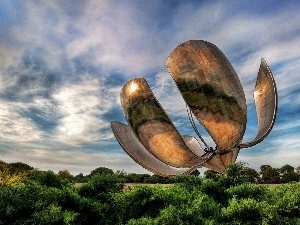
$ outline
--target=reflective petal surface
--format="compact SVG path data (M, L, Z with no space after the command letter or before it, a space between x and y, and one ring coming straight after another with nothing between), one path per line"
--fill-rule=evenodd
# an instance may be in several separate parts
M258 75L254 93L254 99L256 107L258 123L258 133L255 139L251 142L239 144L241 148L250 147L260 142L268 135L272 128L274 124L276 116L277 108L277 93L275 81L271 71L264 59L262 59Z
M181 94L187 105L187 113L192 126L205 148L203 149L196 138L186 135L180 135L153 94L145 79L139 78L128 81L121 90L121 103L129 126L115 121L111 123L112 129L121 146L135 161L151 172L164 176L168 176L192 172L198 167L206 167L224 174L227 167L235 162L241 148L246 148L261 142L269 133L274 125L277 109L277 92L275 82L271 71L266 62L262 59L255 87L254 97L258 121L258 132L253 141L246 143L241 143L246 127L246 101L240 81L234 69L222 51L212 43L200 40L192 40L181 44L174 49L167 58L166 65ZM196 127L192 113L213 139L216 145L215 149L208 145Z
M178 167L193 167L202 163L202 159L194 154L186 145L184 141L153 94L145 79L141 78L137 78L127 82L123 87L121 91L121 101L126 118L133 131L139 140L149 152L161 161L171 166Z
M226 169L225 165L224 165L220 156L221 155L215 155L215 156L210 159L210 160L203 164L204 167L212 169L218 172L223 173Z
M220 153L229 151L241 140L245 130L246 122L246 102L243 90L241 84L237 75L230 63L223 53L214 45L205 41L187 41L174 49L170 54L166 62L166 65L185 101L197 119L208 132L215 142Z
M196 155L200 157L204 156L206 153L203 149L199 143L194 137L186 135L182 135L182 137L186 144L192 152Z
M129 126L125 124L118 122L112 121L111 125L113 132L116 138L124 150L132 159L144 168L156 174L163 176L168 176L181 174L193 172L198 167L190 168L173 168L167 165L156 158L145 149L145 148L139 141L134 134Z
M239 148L234 148L234 149L227 153L222 155L220 155L220 157L226 169L230 164L234 164L236 160L239 150Z
M214 154L215 153L208 153L204 151L199 143L196 138L187 135L183 135L182 137L184 141L191 151L196 155L202 158L203 162L205 162L212 158Z

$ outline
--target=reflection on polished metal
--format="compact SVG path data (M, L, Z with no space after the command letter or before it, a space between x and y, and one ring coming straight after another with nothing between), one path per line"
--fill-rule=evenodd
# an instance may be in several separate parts
M214 45L208 42L190 41L182 44L175 48L170 54L166 62L166 65L185 101L197 119L209 133L215 142L220 153L226 152L234 147L241 139L244 133L246 125L246 101L243 90L237 75L230 63L222 52Z
M239 145L242 148L250 147L260 142L268 135L272 128L274 124L276 115L277 107L277 92L275 83L274 78L270 69L263 58L261 64L259 71L255 88L254 94L254 98L256 107L258 122L258 133L255 139L248 143L243 143Z
M156 158L149 152L146 149L139 141L134 134L129 126L119 122L111 122L112 129L120 144L127 153L127 154L133 158L135 162L136 162L146 169L156 174L163 176L168 176L189 173L193 171L198 167L186 168L173 168L162 162Z
M135 79L128 81L121 90L121 103L127 120L139 140L149 152L161 161L171 166L178 167L195 167L193 166L201 165L203 160L192 152L186 145L184 141L159 103L156 99L144 78L136 78Z
M254 97L258 120L258 134L252 142L241 143L246 127L246 101L242 86L234 69L226 57L217 46L205 41L187 41L174 49L170 54L166 62L166 66L170 73L186 103L191 124L200 139L207 148L203 149L195 137L185 135L181 136L153 94L145 79L139 78L128 81L121 90L121 102L128 125L117 122L111 122L112 129L121 146L140 165L152 172L163 176L167 176L192 172L199 167L206 167L219 172L224 172L228 165L234 163L241 148L247 148L260 142L268 135L272 128L275 120L277 108L277 93L274 78L266 62L262 59L255 88ZM211 136L216 145L215 149L208 146L197 129L193 119L192 114Z

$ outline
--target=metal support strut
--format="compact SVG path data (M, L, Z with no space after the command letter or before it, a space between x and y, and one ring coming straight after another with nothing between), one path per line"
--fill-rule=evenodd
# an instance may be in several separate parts
M209 148L209 147L200 134L196 126L192 116L192 113L189 107L188 106L187 104L186 107L188 115L190 122L191 123L193 128L200 139L206 147L208 150Z

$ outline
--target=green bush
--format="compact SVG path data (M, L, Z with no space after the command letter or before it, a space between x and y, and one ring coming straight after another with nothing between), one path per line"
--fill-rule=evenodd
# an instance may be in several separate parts
M35 181L42 185L49 187L53 187L61 189L65 184L66 186L66 182L65 182L56 174L52 171L35 171L31 174L30 175L30 179Z
M226 204L226 203L228 200L227 193L225 192L226 188L224 186L222 181L218 180L217 181L210 179L204 179L201 186L199 188L201 191L209 196L211 196L217 203L222 204Z
M103 174L101 175L95 175L91 177L89 181L79 188L78 192L81 196L98 200L105 201L109 198L112 193L119 192L124 189L124 179L121 177L117 175L113 174Z
M171 182L174 183L176 183L180 185L184 188L191 190L192 190L196 189L200 187L202 183L202 180L203 178L197 176L185 175L179 175L171 178Z
M205 194L199 189L194 188L192 191L189 186L185 186L181 183L166 187L160 187L162 186L150 187L144 186L131 188L125 192L114 195L117 203L118 203L120 211L123 215L123 223L136 224L201 224L201 221L213 221L220 213L220 207L211 197Z
M216 175L213 180L194 176L180 176L174 177L169 181L176 183L169 186L141 186L124 189L124 174L99 174L91 177L87 177L88 181L79 188L75 188L68 182L63 180L51 171L46 172L32 171L27 178L23 177L12 185L1 185L0 190L0 224L113 224L129 224L133 225L144 224L156 224L160 225L177 224L212 224L261 224L265 225L278 224L300 224L300 182L275 187L254 185L247 182L243 174L238 170L239 166L229 168L225 175Z
M222 219L225 223L226 220L229 224L261 224L261 220L262 220L260 212L260 209L258 201L252 198L242 199L236 199L235 197L229 201L229 203L228 207L222 209Z
M184 225L197 224L215 224L218 222L214 219L219 213L219 209L216 203L209 197L205 195L201 195L199 196L193 196L195 199L189 202L183 201L182 202L178 201L177 204L169 204L162 207L160 211L156 217L142 216L144 217L129 220L128 224L162 224L167 225L180 224Z
M280 187L274 188L273 187L272 193L273 195L271 199L272 203L277 205L278 207L278 214L284 217L299 217L300 213L300 182L296 183L295 183L288 185L284 185Z
M126 192L115 194L114 197L118 209L124 223L128 221L133 218L139 218L147 215L150 214L155 217L154 213L155 215L159 209L159 206L154 206L150 200L153 194L153 188L151 188L146 186L142 186L140 187L132 188L126 191ZM153 211L154 209L155 213Z
M55 222L61 222L66 221L71 224L73 218L74 220L77 214L67 209L64 209L59 205L62 200L64 195L62 190L55 188L49 188L33 182L26 182L25 184L21 184L14 187L0 188L0 224L45 224Z
M260 200L264 199L265 195L267 194L267 190L266 186L256 186L250 183L245 183L240 185L231 187L225 190L226 195L227 193L228 198L232 198L234 197L238 199L245 198L255 198L256 200Z
M110 202L100 202L94 199L86 198L78 194L76 189L68 187L60 189L44 186L34 182L25 182L27 183L14 187L0 188L0 224L47 224L51 223L64 224L117 224L118 220L117 211Z
M130 219L127 224L128 225L158 225L158 223L157 219L152 218L148 217L142 217L138 219ZM165 224L164 222L163 224Z

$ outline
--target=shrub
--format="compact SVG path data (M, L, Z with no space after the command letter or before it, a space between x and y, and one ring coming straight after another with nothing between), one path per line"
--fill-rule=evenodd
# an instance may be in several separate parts
M106 201L112 193L118 192L124 189L124 179L121 177L114 174L103 174L101 175L96 175L92 176L88 182L79 188L78 192L81 196L89 198L96 199L102 201Z
M229 201L229 203L228 207L222 209L221 213L222 219L222 221L226 221L230 224L261 224L262 218L260 213L260 209L259 204L256 199L250 198L237 200L235 197Z
M264 198L267 192L267 190L266 186L254 186L253 184L247 183L245 183L240 185L231 187L230 188L225 190L225 192L229 198L236 197L237 199L246 198L255 198L256 200L260 200Z
M190 190L198 189L201 186L202 182L202 178L200 177L189 175L179 175L171 178L171 182L174 183L176 183L180 185L184 188Z
M57 175L52 171L48 170L50 171L36 171L31 174L30 175L30 179L35 181L44 186L51 187L53 187L61 189L66 183Z
M24 178L26 174L24 173L11 173L6 166L3 166L2 170L0 170L0 187L13 186L18 185Z
M294 183L289 185L285 185L273 189L273 194L272 203L277 205L278 207L278 214L284 217L291 217L289 218L295 217L299 217L300 213L300 182L296 183Z
M210 196L218 203L222 204L226 204L228 199L227 194L225 191L226 189L224 186L222 181L218 180L217 181L210 179L204 179L201 186L199 188L202 192L209 196Z
M159 222L155 219L148 217L142 217L138 219L130 219L127 224L128 225L157 225L158 223Z

